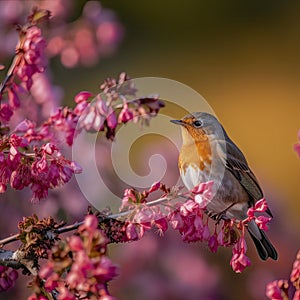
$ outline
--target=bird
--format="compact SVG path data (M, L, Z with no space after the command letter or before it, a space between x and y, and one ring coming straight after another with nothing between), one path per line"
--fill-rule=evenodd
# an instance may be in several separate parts
M250 168L244 155L238 147L230 138L224 128L215 116L206 112L194 112L185 116L179 120L171 120L171 122L181 126L182 138L183 143L179 154L178 163L181 178L187 189L191 190L200 183L212 180L214 183L213 197L210 202L206 205L206 212L208 216L216 220L227 219L243 220L247 218L247 212L250 207L253 207L256 202L264 197L263 192L254 174ZM247 228L257 250L259 257L263 260L270 258L274 260L278 260L278 255L275 248L267 237L264 231L260 229L253 219L248 224ZM269 216L273 217L270 208L265 211Z

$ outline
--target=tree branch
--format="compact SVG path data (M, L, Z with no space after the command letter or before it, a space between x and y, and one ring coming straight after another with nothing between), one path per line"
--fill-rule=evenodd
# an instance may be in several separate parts
M18 261L14 258L13 257L15 252L8 250L0 249L0 265L1 265L13 268L15 269L24 268L24 265L19 261Z
M12 235L8 237L1 240L0 241L0 247L3 247L4 245L18 240L19 234L16 234Z
M176 198L182 198L186 200L190 198L183 194L178 194L174 195L170 194L170 195L145 203L145 205L151 207L157 205L162 204L167 201L173 200ZM76 222L70 225L65 226L52 231L50 229L48 233L47 231L47 235L52 236L54 232L58 234L64 233L67 232L78 229L78 228L85 222L81 221L80 222ZM131 210L124 211L119 213L109 215L105 215L101 214L98 218L100 223L107 221L109 219L117 219L129 215L135 211L135 209L131 209ZM19 237L19 234L15 234L1 240L0 241L0 248L7 244L8 244L12 242L18 241Z

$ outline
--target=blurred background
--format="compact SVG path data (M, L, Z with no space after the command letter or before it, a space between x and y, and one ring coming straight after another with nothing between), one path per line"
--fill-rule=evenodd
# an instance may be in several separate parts
M293 149L293 144L297 142L297 133L300 127L300 3L296 1L261 0L243 1L234 0L224 1L205 0L173 1L114 1L102 0L103 7L113 10L122 26L123 39L119 47L98 62L84 67L66 68L57 57L51 60L52 78L55 84L62 86L64 103L70 102L79 90L90 90L96 92L99 84L104 78L117 76L121 71L125 71L133 78L148 76L169 78L186 84L201 94L209 103L232 138L243 151L261 184L274 216L268 236L279 251L279 261L260 262L251 244L248 249L253 265L242 274L234 274L229 265L231 249L220 249L217 254L211 254L207 248L200 244L183 244L179 236L169 230L164 238L151 233L138 243L110 246L111 258L120 265L120 277L112 283L110 290L119 300L152 299L196 300L233 299L264 299L266 283L278 278L288 278L297 251L300 247L299 219L300 203L300 161ZM79 217L87 203L78 200L72 207L56 205L54 209L46 200L40 207L28 208L29 203L21 205L28 210L66 217L71 209L73 218ZM166 157L169 168L166 175L172 177L176 171L177 152ZM81 13L86 1L77 1L69 15L70 20ZM163 140L151 138L152 148L166 148L169 143ZM12 294L8 293L0 294L0 300ZM140 146L143 154L143 147L149 148L149 142ZM170 135L179 134L176 127ZM20 210L20 204L15 204Z

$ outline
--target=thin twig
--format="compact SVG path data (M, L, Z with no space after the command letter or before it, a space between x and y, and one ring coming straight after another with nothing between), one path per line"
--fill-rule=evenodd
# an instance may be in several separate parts
M18 240L19 234L15 234L13 235L12 235L8 237L1 240L0 241L0 247L4 245Z
M61 228L58 228L56 231L58 234L63 233L74 230L78 229L78 227L82 225L85 222L83 221L79 222L76 222L73 224L65 226Z

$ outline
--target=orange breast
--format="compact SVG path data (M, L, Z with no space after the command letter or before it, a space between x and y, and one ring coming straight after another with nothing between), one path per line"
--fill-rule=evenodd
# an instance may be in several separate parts
M179 162L178 162L180 170L184 172L185 173L187 167L190 166L197 168L201 168L200 169L202 172L206 166L207 167L211 165L211 150L210 145L208 139L200 141L197 141L193 143L185 144L183 144L179 157Z

